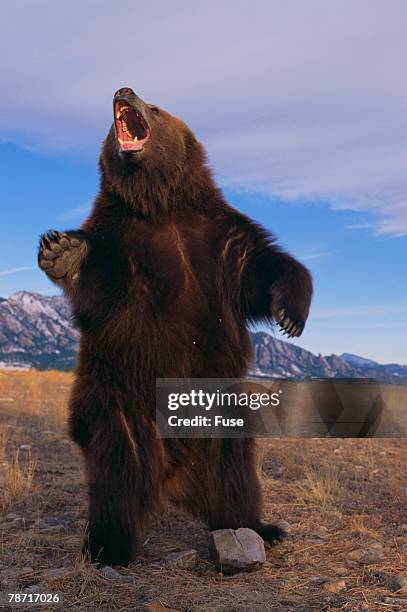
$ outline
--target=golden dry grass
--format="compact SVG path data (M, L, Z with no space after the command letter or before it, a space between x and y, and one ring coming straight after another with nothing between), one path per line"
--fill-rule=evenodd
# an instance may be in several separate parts
M304 482L297 485L297 496L305 502L323 508L334 505L336 500L340 499L341 494L340 475L339 469L334 465L320 465L311 463L307 463L304 467L304 474L305 478Z
M218 573L209 559L207 531L202 525L172 510L157 519L146 533L145 542L138 561L120 572L130 578L130 582L116 582L103 577L96 568L82 561L80 555L81 540L86 518L86 498L80 454L67 439L65 427L66 406L72 375L55 372L3 372L0 376L0 576L2 586L21 590L30 585L40 583L45 591L62 591L65 597L64 610L143 610L151 603L181 611L224 612L254 612L258 611L315 612L341 610L349 612L403 610L396 600L407 600L407 592L394 592L376 576L378 572L407 574L407 532L402 525L407 522L407 442L401 439L387 440L283 439L263 440L259 443L265 519L282 518L291 523L291 535L285 542L268 550L266 563L258 572L227 577ZM194 570L166 569L159 562L164 553L196 547L199 555L198 566ZM379 550L380 560L369 564L360 563L348 556L359 550ZM343 581L346 589L331 593L329 584ZM65 567L63 576L52 576L51 569ZM51 529L44 527L44 519L55 521Z
M26 454L25 459L21 458L21 454L18 448L14 454L6 464L4 479L4 487L2 491L2 505L3 509L7 508L13 503L20 502L25 499L30 497L33 487L33 483L35 467L35 461L32 460L30 449Z

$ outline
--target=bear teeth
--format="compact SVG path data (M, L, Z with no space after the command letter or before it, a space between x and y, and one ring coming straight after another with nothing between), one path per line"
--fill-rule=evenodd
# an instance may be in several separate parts
M121 116L123 112L129 109L129 106L122 106L116 113L116 119L120 119Z

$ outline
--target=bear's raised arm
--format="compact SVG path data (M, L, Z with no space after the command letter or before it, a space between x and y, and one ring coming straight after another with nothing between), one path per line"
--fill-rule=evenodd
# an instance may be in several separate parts
M73 313L77 322L81 328L102 324L111 311L111 305L122 297L123 289L128 284L122 280L128 275L128 263L119 256L117 247L114 240L108 239L103 235L91 235L81 230L72 230L64 232L51 231L43 235L40 240L38 259L39 267L46 273L50 280L62 288L64 293L71 303Z
M230 298L242 316L248 321L254 322L263 319L276 321L289 336L300 336L307 320L312 294L312 279L308 270L299 262L276 245L273 237L262 228L240 213L235 213L228 220L228 228L222 245L221 258L225 276L225 281Z

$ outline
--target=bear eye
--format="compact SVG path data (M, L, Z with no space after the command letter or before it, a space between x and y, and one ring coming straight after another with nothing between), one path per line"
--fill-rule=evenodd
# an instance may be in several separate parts
M158 107L148 104L150 105L148 105L150 109L151 109L154 114L159 115L160 112Z

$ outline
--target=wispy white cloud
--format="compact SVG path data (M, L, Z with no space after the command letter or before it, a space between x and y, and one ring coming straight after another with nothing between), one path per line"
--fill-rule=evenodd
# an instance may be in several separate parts
M321 252L313 253L301 256L301 254L299 257L300 261L310 261L319 260L330 256L336 253L332 251L324 251L326 252Z
M0 17L4 26L0 43L0 56L16 58L15 40L19 40L18 55L25 60L3 65L0 93L3 105L0 123L1 136L30 147L96 151L111 121L111 95L118 86L132 85L141 96L184 118L204 142L222 184L253 189L286 199L323 202L337 208L345 208L373 215L374 231L388 235L407 235L407 125L405 119L407 38L405 34L406 0L362 0L345 3L339 0L287 0L265 0L193 3L183 0L150 4L121 0L120 10L109 0L64 3L45 0L24 3L24 20L20 3L4 0L0 5Z
M64 212L58 216L58 221L65 221L74 220L85 216L90 210L91 206L90 202L85 204L71 209Z
M23 266L25 267L20 267L12 268L0 271L0 277L5 276L13 275L17 273L32 271L35 269L31 266Z

